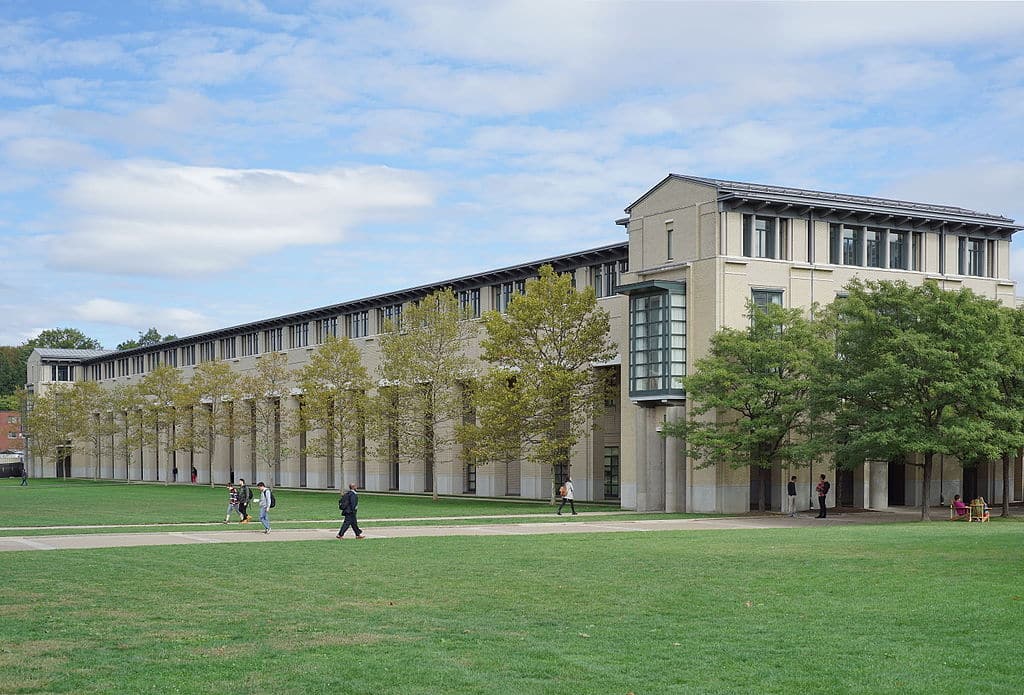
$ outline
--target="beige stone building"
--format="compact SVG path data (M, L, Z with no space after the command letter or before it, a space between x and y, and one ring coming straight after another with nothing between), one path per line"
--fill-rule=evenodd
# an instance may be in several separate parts
M403 305L440 288L451 287L473 315L504 308L545 263L572 275L577 286L595 286L601 305L611 313L613 337L620 349L618 360L594 368L614 371L620 382L620 397L610 401L593 430L573 451L571 469L578 499L612 501L627 509L706 512L746 512L764 485L773 508L779 508L790 472L704 468L681 454L679 442L659 436L664 421L685 417L686 401L679 379L707 350L711 336L720 328L746 326L747 300L804 308L832 301L852 277L920 282L932 278L948 289L964 287L1013 306L1016 287L1009 277L1010 238L1021 227L1006 217L947 206L670 175L626 208L627 216L617 221L629 235L626 242L223 329L134 350L73 355L36 350L29 361L29 388L40 391L53 381L89 379L108 385L136 382L159 363L181 368L185 379L201 360L226 360L238 371L250 370L267 352L283 352L293 370L301 367L327 335L346 335L359 346L367 369L374 374L379 361L378 336L386 321L400 315ZM65 473L73 476L165 480L171 467L199 469L200 482L223 482L239 476L291 487L334 488L351 479L374 491L428 492L433 482L427 464L379 459L365 440L341 462L304 455L300 436L286 443L293 453L276 462L272 471L259 470L246 438L218 444L212 467L201 452L176 452L174 461L161 461L159 452L144 451L133 466L124 466L112 455L75 453ZM551 473L525 461L469 466L454 452L438 460L438 493L499 497L547 498ZM881 508L916 504L915 468L873 461L835 477L830 503ZM996 465L964 470L953 460L941 464L929 501L935 505L957 493L999 501L1000 470ZM1014 461L1011 490L1014 501L1024 498L1022 464ZM812 483L823 470L796 470L810 507ZM281 398L282 418L298 406L302 394L295 390ZM33 476L54 476L56 463L34 459Z

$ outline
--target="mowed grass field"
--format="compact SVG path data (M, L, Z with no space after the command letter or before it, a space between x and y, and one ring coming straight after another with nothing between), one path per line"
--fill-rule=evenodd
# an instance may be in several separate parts
M1020 654L1024 607L1024 523L960 524L930 523L743 531L708 531L574 535L419 538L122 548L84 551L11 552L0 555L0 693L542 693L858 693L1021 692L1024 688Z
M225 485L212 488L207 485L106 482L60 479L33 479L27 487L19 486L20 478L0 480L0 527L17 527L85 525L149 525L222 522L229 501ZM435 502L428 496L392 495L360 492L360 512L365 518L390 519L488 515L553 514L554 508L547 502L494 501L459 498L443 498ZM340 518L337 504L340 493L336 491L275 489L278 505L272 512L273 524L285 527L289 521L325 520L332 523ZM616 506L577 504L577 510L615 511ZM254 521L258 515L258 497L250 511ZM254 496L259 491L252 485Z

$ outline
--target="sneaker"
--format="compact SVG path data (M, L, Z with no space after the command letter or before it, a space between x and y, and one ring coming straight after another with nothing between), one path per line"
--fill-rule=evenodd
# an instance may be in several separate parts
M336 538L338 539L342 539L345 537L341 535L336 535Z
M362 539L366 537L363 535L358 535L354 537L357 539Z
M560 516L563 514L560 512L556 512L556 515Z
M578 514L576 512L572 512L573 517L574 516Z
M267 534L271 531L268 529L264 529L263 533L266 534Z

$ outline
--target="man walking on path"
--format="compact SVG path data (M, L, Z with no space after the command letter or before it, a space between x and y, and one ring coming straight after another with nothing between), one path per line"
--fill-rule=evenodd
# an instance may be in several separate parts
M264 527L264 534L269 533L270 529L269 510L271 506L271 489L266 486L261 480L257 485L260 492L260 499L259 504L260 506L259 519Z
M247 487L245 479L239 478L238 490L239 501L239 505L238 509L241 517L239 523L250 523L250 517L247 512L247 506L251 503L253 496L252 490Z
M819 503L819 514L816 518L824 519L827 515L826 508L826 498L830 488L830 483L827 481L825 473L820 475L820 480L816 487Z
M356 518L358 502L357 485L354 483L349 483L349 488L342 496L339 501L339 508L342 512L344 521L335 538L342 539L347 530L351 527L353 530L357 539L362 539L364 536L359 526Z
M21 469L21 481L20 486L28 486L28 470L27 463L23 462Z
M562 509L567 501L570 505L572 515L577 515L574 506L574 490L571 478L567 477L563 486L560 492L562 496L562 501L557 511L557 515L562 515Z
M793 475L787 485L787 511L789 517L796 517L797 490L796 485L797 477Z

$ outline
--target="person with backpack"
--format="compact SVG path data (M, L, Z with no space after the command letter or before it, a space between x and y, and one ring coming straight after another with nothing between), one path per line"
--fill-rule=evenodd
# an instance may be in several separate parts
M238 523L249 523L251 520L247 512L247 508L253 498L253 494L251 489L247 487L245 479L239 477L238 490L239 513L241 517Z
M365 538L359 526L356 518L358 502L357 485L354 483L349 483L349 488L342 496L339 501L339 508L342 512L344 521L335 538L343 539L346 532L350 527L353 529L356 538L359 539Z
M274 504L272 490L264 484L261 480L256 484L260 492L260 506L259 519L264 527L264 534L268 534L271 529L269 515L269 510Z
M818 496L820 512L816 518L824 519L827 515L826 508L826 498L830 488L830 484L825 474L821 474L816 489Z
M572 515L577 515L574 506L574 490L571 478L567 477L564 484L559 491L562 497L562 501L557 511L557 515L561 515L563 506L568 502L570 505Z

